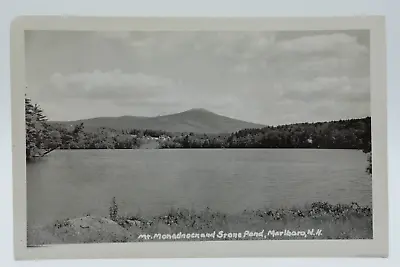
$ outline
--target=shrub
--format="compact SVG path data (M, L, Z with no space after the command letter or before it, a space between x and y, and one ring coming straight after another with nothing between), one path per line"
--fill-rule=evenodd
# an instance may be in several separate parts
M111 220L116 221L118 220L118 210L119 210L117 202L116 204L116 199L114 196L112 199L111 205L109 209L109 216Z

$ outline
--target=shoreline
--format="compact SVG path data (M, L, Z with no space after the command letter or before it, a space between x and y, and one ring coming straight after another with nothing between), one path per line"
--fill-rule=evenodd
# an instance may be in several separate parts
M175 150L227 150L306 150L310 151L315 150L338 151L342 150L347 151L359 151L364 154L368 154L359 149L339 148L250 148L252 147L244 148L159 148L161 147L153 148L140 147L138 148L73 148L63 149L63 148L52 150L55 151L95 151L93 150L102 151L118 151L141 150L158 150L162 151ZM51 156L51 153L47 154ZM35 159L41 159L39 157Z
M110 208L110 214L108 218L89 215L76 218L68 218L56 221L52 224L46 225L32 229L28 228L28 246L36 246L54 244L89 243L141 242L162 241L201 241L224 240L295 239L373 239L372 212L371 206L361 206L356 203L332 205L326 202L315 202L300 208L293 208L244 210L242 213L228 214L206 208L205 210L198 211L186 209L172 209L160 215L145 218L140 216L122 216L118 214L118 205L114 198Z

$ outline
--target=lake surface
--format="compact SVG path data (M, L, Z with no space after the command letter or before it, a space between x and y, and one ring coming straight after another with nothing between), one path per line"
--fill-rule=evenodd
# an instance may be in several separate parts
M348 203L355 201L363 205L372 203L372 193L371 178L365 171L367 164L367 156L360 151L350 150L257 149L231 149L227 150L195 149L180 150L100 150L54 151L45 158L37 162L27 164L27 194L28 222L30 226L39 225L68 217L77 217L89 213L93 215L107 216L111 200L115 196L119 204L121 213L135 213L140 211L142 215L156 215L166 211L172 207L182 207L200 209L207 207L229 213L239 212L248 209L302 205L316 201L327 201L333 203Z

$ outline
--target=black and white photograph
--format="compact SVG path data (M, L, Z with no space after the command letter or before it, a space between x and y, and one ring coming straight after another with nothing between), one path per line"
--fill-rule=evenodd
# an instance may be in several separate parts
M371 99L371 32L367 29L339 29L312 30L242 30L28 30L24 31L26 208L26 247L38 247L64 244L119 243L231 242L285 240L370 240L374 239L373 167Z

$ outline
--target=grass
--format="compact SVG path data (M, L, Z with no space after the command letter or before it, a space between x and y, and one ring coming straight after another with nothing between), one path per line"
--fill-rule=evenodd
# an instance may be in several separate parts
M199 211L188 209L171 209L161 215L150 217L145 217L138 214L134 216L120 216L117 200L113 197L109 210L109 218L96 217L89 215L80 218L59 220L52 225L33 230L28 230L28 245L38 245L60 243L79 243L165 241L176 239L183 240L211 240L262 239L372 239L373 235L372 218L372 209L367 206L361 206L356 203L332 205L326 202L316 202L306 206L276 209L267 208L252 210L248 210L235 214L228 214L213 210L209 208ZM274 231L278 235L271 235ZM290 230L291 236L287 235ZM313 228L314 234L310 232Z
M317 202L302 208L294 208L271 209L267 208L254 210L246 210L239 214L227 214L212 210L208 208L202 211L197 211L185 209L171 209L164 214L151 218L119 216L115 221L122 227L128 229L133 226L128 221L139 221L141 233L153 236L157 233L171 234L184 233L212 233L213 231L227 233L244 233L247 231L255 233L264 232L266 235L270 230L277 231L286 231L284 230L296 231L321 230L321 236L310 235L306 238L337 239L368 239L372 238L372 212L370 207L361 207L356 203L352 203L348 205L340 204L334 205L324 202ZM281 236L268 236L265 238L276 239L288 239L299 238L304 239L304 237L283 235ZM239 239L228 235L221 239ZM252 238L249 235L247 239L260 239L257 235ZM204 240L210 239L205 236ZM197 235L194 239L198 239Z

